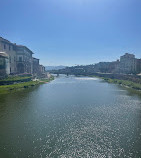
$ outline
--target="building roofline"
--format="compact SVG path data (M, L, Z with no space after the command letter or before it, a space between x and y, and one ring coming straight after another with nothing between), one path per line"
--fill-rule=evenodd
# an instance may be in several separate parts
M14 45L17 47L21 47L26 49L32 54L34 54L29 48L23 45Z
M2 37L0 37L0 38L2 41L4 43L12 45L16 45L15 44L6 39Z
M10 42L9 40L5 39L2 37L0 37L1 38L3 43L6 43L12 45L16 47L22 47L26 49L32 54L34 54L29 48L23 45L18 45L15 43Z
M40 60L40 59L33 57L33 59L35 59Z

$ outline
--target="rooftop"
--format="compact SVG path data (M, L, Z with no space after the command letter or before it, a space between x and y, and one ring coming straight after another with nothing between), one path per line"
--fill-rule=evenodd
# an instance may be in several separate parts
M18 48L22 48L26 49L32 54L34 54L29 48L23 45L14 45Z
M40 59L33 57L33 59L37 60L41 60Z
M31 54L34 54L29 48L23 45L16 45L16 43L12 43L6 39L5 39L2 37L0 37L0 38L2 41L3 42L8 44L13 45L16 47L19 47L27 49Z

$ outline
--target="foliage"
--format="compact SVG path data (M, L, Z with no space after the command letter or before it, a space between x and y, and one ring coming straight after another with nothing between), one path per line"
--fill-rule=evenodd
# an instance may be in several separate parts
M40 82L38 81L31 81L29 82L19 83L11 85L4 85L0 86L0 94L3 93L1 94L5 93L8 93L12 91L16 91L20 89L27 88L40 84Z
M141 90L141 84L140 83L136 83L131 81L125 80L113 79L107 78L105 78L103 79L109 83L114 83L118 84L132 88L137 90Z
M54 76L49 77L51 78L44 78L39 80L45 82L49 82L53 80L54 80Z
M54 77L52 76L48 79L42 79L38 81L33 81L18 83L10 85L1 85L0 88L0 94L7 94L8 93L17 91L23 89L32 87L38 85L48 82L54 80Z

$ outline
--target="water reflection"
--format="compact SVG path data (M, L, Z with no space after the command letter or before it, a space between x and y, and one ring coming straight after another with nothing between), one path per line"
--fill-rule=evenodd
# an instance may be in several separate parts
M141 153L141 126L140 122L141 118L141 102L140 95L138 95L131 90L113 84L109 84L100 80L96 79L83 77L79 78L72 76L68 77L62 76L52 82L32 89L27 89L18 93L0 96L0 134L1 138L0 145L0 156L3 158L8 158L45 157L60 157L64 158L71 157L91 157L89 158L100 157L140 157Z

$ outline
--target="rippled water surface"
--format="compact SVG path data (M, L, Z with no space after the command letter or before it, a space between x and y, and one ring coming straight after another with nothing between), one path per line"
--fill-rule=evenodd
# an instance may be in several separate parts
M138 95L128 90L113 84L109 84L98 79L85 77L68 77L62 76L47 84L42 85L38 87L24 90L13 94L3 95L0 96L0 158L76 158L115 158L141 158L141 97Z

